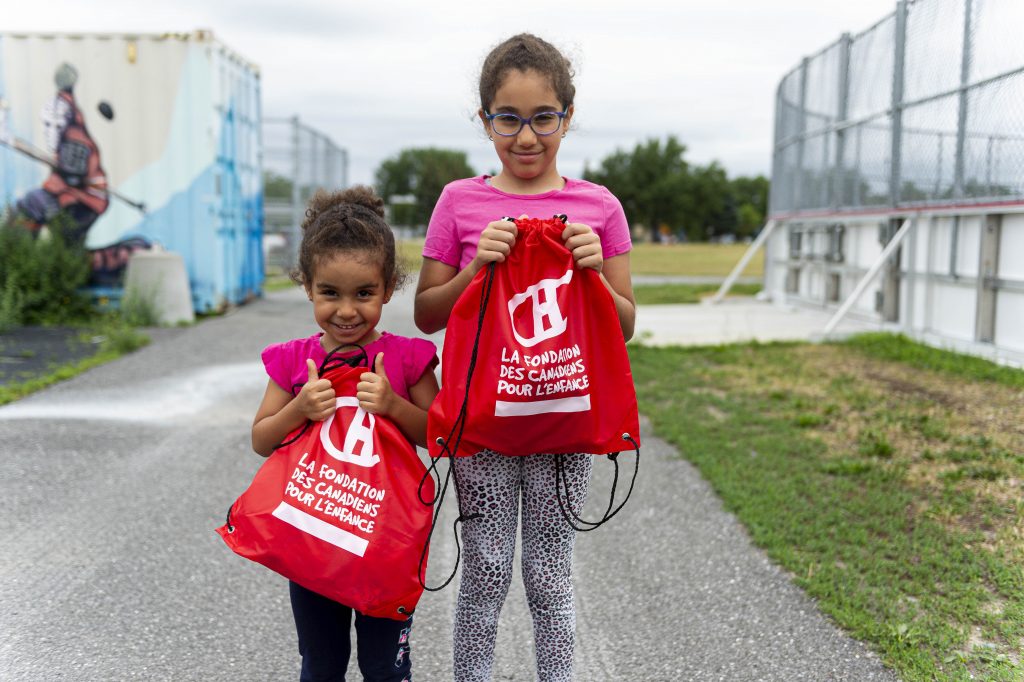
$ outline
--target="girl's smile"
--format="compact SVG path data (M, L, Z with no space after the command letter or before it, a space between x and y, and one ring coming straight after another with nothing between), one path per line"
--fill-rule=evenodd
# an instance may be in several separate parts
M369 262L369 254L362 252L337 252L332 255L319 259L316 264L312 285L306 290L313 304L315 321L325 332L320 344L328 351L344 344L366 345L380 337L376 327L380 320L383 306L390 298L392 292L385 285L380 267Z

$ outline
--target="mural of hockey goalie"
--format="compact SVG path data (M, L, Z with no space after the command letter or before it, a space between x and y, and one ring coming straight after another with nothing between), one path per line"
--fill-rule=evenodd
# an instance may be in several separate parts
M41 150L18 138L0 131L0 142L29 157L48 165L51 171L40 188L29 191L16 202L14 215L23 218L34 235L62 211L71 219L71 230L65 234L69 241L84 246L89 229L106 210L112 196L145 213L145 204L133 201L110 188L101 163L100 151L88 130L83 113L77 103L73 91L78 79L78 72L72 64L62 63L55 72L56 96L44 105L42 115L46 150ZM93 283L108 285L117 283L132 251L151 247L147 240L136 237L91 252L93 261ZM113 120L113 108L106 102L99 102L98 111L106 120Z

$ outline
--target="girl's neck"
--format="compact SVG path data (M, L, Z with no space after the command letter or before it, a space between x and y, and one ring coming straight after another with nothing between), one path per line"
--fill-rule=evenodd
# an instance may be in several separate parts
M489 183L497 189L510 194L527 195L541 194L563 189L566 183L563 177L558 173L556 169L552 168L552 172L547 174L542 178L521 179L504 170L497 175L489 178Z

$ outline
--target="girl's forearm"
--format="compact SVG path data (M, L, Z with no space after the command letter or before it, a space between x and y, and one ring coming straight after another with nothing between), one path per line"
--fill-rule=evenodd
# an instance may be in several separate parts
M429 334L437 332L445 327L456 301L469 284L480 269L480 265L473 261L463 270L459 272L451 279L446 282L420 291L416 294L414 312L414 320L417 327L423 332Z
M268 457L277 445L281 443L290 432L299 427L306 421L306 417L299 412L296 408L293 400L275 414L265 417L254 424L252 430L252 443L254 451L264 457Z
M636 307L634 303L628 298L618 293L612 286L602 273L600 278L612 297L625 342L632 338L635 328Z

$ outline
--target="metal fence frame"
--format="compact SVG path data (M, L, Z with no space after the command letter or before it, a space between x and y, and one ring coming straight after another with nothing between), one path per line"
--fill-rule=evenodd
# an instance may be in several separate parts
M787 73L778 84L769 221L715 297L720 300L755 249L765 246L765 293L776 302L810 305L835 311L823 332L826 337L847 313L930 343L1024 366L1024 318L1024 229L1024 44L1012 33L1020 27L1005 19L1021 11L1020 0L898 0L895 11L858 35L846 34Z
M283 235L283 246L268 249L266 257L269 266L289 271L297 265L298 246L301 240L300 226L305 214L306 202L317 189L332 190L346 188L349 183L349 156L347 150L339 146L324 133L302 122L297 115L288 118L272 117L263 119L264 148L264 169L291 182L290 198L264 197L265 222L264 235Z
M847 34L807 59L781 79L776 95L776 117L770 214L775 220L807 214L976 204L990 202L1024 202L1024 63L972 77L972 53L979 43L976 29L990 7L1017 0L899 0L894 12L858 35ZM958 25L949 29L959 36L955 78L945 77L945 83L928 83L941 68L907 68L908 47L927 43L929 26L911 31L917 20L925 24L929 13L963 14ZM1011 92L1011 104L1019 108L1013 131L975 129L971 119L971 100L1004 86ZM932 188L910 183L915 180L906 153L915 147L915 136L935 138L935 163L919 159L918 166L936 170ZM953 97L956 101L955 119L949 129L916 126L905 119L934 105L952 110ZM973 178L966 162L979 144L984 150L985 179ZM885 173L872 172L860 155L867 148L878 152L882 146L888 154L877 163ZM872 75L889 80L887 102L861 103L862 98L879 100L881 89L870 81ZM853 57L867 50L881 66ZM949 182L942 182L947 155L952 156ZM885 190L863 197L864 188L872 185ZM1010 163L1001 161L1000 149L1009 149ZM916 86L907 92L908 74ZM859 102L850 102L853 93ZM877 143L887 137L887 145Z

